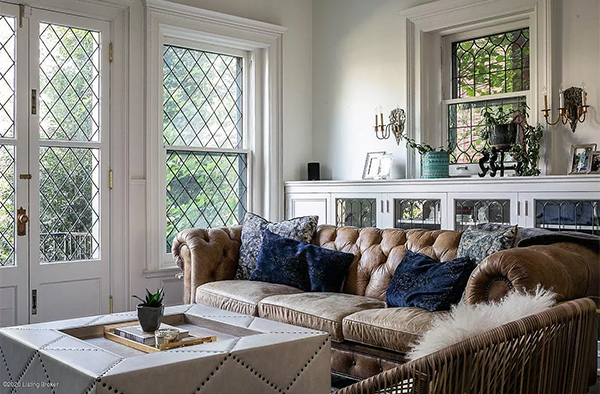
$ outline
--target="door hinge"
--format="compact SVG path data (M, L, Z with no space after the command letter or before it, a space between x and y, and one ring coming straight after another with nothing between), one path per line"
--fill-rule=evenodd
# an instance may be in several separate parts
M31 113L32 115L36 115L37 113L37 91L34 89L32 89L31 92Z
M25 5L23 4L19 4L19 25L18 23L19 28L22 28L23 26L23 21L25 10Z
M33 315L37 315L37 289L32 289L31 308L31 314Z
M110 169L108 175L108 183L109 189L113 189L114 184L113 171L114 170Z
M110 295L109 298L109 313L113 313L113 306L114 300L112 295Z
M109 43L109 62L112 63L113 61L114 52L113 47L113 42Z

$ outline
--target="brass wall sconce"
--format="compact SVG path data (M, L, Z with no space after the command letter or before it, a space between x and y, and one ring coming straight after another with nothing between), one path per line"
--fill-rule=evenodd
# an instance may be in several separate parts
M403 132L406 119L405 111L398 106L390 112L388 125L384 124L383 115L383 110L381 106L378 106L375 110L375 135L380 140L388 139L393 132L397 143L399 145L402 138L402 132Z
M585 89L585 83L582 83L582 87L571 87L563 91L562 84L559 88L559 116L557 120L553 122L549 121L549 112L552 111L548 108L547 91L545 86L542 91L544 98L544 108L542 111L547 124L552 125L556 125L560 120L562 124L567 124L569 122L572 132L574 133L576 129L577 123L582 123L585 121L589 106L587 103L587 93Z

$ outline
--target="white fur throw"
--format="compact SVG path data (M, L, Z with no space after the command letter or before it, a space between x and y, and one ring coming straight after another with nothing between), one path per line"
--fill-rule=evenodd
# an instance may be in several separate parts
M409 360L414 360L432 353L473 336L526 316L541 312L555 305L555 293L538 287L533 295L517 292L511 292L504 299L497 303L469 305L461 302L452 308L450 315L438 318L432 322L431 328L425 332L419 341L407 355Z

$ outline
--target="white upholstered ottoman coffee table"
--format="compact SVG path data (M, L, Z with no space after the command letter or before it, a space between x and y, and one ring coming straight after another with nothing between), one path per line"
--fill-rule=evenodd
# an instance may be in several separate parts
M242 393L255 394L270 393L324 394L330 392L330 341L326 333L216 309L197 304L166 307L164 322L189 329L192 334L203 336L216 335L217 341L147 354L103 337L104 326L138 319L135 312L120 313L22 326L0 328L0 393L66 393L70 394L107 393L117 394L176 393L188 394L197 393L221 394Z

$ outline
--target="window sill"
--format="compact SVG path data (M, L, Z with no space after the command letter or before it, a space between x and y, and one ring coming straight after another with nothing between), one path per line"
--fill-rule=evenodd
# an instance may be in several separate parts
M171 268L166 268L153 270L149 270L147 269L143 270L143 273L146 279L155 278L176 277L176 275L182 273L182 270L178 267L175 267Z

